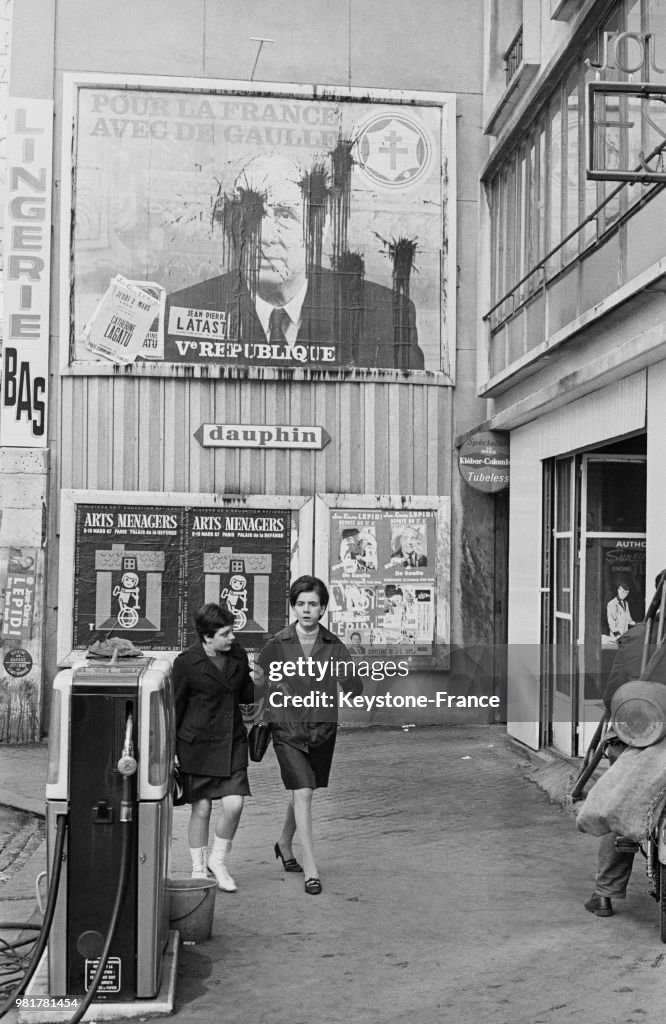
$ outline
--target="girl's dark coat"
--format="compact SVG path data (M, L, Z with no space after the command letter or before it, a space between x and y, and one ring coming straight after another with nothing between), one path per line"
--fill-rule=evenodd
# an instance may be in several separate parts
M204 651L201 643L196 643L174 659L172 675L174 690L177 756L183 773L228 777L237 769L248 765L247 736L239 704L254 702L254 688L245 651L235 642L227 654L227 674L221 674Z
M318 637L309 656L319 665L326 664L327 670L322 680L304 676L284 676L285 691L305 696L312 691L324 692L329 698L328 708L272 710L267 712L267 718L271 722L274 738L297 749L307 751L310 747L328 743L337 731L338 709L338 687L355 695L363 691L363 683L351 676L335 671L335 662L353 664L354 660L341 640L334 634L320 624ZM264 689L269 692L273 688L269 676L272 666L279 671L279 666L289 663L295 664L303 654L294 622L269 639L257 660L264 673Z

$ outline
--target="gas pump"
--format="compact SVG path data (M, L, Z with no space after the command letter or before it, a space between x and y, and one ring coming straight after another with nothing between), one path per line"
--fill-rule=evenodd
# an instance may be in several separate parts
M48 942L48 984L51 997L80 997L97 985L95 999L126 1002L135 998L154 998L159 990L164 949L168 938L169 910L166 887L171 833L170 775L174 751L169 660L141 657L107 662L90 660L60 672L54 682L46 792L48 877L53 878L56 844L65 814L68 819L62 874ZM114 932L110 947L105 941L113 924ZM105 969L99 974L100 957L106 959Z

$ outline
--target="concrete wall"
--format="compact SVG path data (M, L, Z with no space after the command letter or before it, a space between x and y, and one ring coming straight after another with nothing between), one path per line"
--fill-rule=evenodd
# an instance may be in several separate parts
M32 742L39 739L44 660L43 629L45 617L44 599L45 587L45 514L47 498L48 452L44 450L0 447L0 584L5 587L13 555L17 556L27 571L21 574L23 586L11 588L17 605L33 602L30 613L23 616L19 607L19 623L13 623L11 617L3 626L3 638L0 642L0 742ZM8 609L12 608L8 587L4 596Z

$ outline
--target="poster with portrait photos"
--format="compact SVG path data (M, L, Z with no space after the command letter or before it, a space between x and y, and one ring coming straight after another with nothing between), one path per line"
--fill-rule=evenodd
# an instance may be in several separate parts
M434 511L335 509L330 512L329 552L331 601L329 607L330 627L354 653L432 655L436 627L435 544L436 517Z
M3 640L28 640L32 637L38 555L36 549L30 548L10 547L12 548L0 548L0 647Z

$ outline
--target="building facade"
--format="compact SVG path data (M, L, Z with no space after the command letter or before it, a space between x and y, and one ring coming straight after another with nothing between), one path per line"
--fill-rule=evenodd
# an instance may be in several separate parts
M484 129L493 142L482 173L482 251L488 253L480 272L478 393L487 399L489 426L510 432L512 469L509 526L509 732L532 748L548 744L568 755L583 754L601 714L600 695L621 633L643 617L655 576L666 563L666 544L661 526L666 473L663 456L666 373L664 278L666 266L662 221L666 207L663 167L666 11L649 0L572 3L568 0L487 2L485 34Z
M440 686L441 673L455 670L469 685L483 660L452 649L492 644L502 627L494 576L477 570L495 557L496 498L467 488L458 473L453 439L484 418L485 399L475 394L478 172L489 145L481 132L483 8L373 3L237 6L223 0L125 2L92 6L82 0L26 0L14 6L10 74L5 322L0 447L0 572L3 589L3 739L32 739L48 726L48 687L56 670L94 642L112 634L151 649L176 650L190 640L192 610L205 600L226 600L235 612L240 639L252 650L287 619L287 584L296 572L316 572L332 583L328 623L348 642L386 659L392 653L409 659L411 688Z

